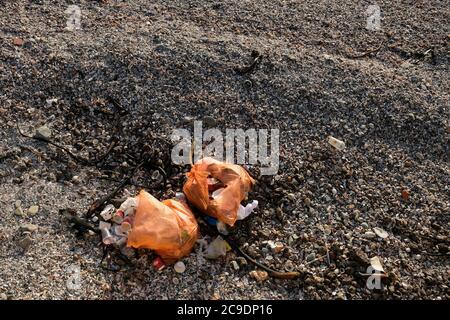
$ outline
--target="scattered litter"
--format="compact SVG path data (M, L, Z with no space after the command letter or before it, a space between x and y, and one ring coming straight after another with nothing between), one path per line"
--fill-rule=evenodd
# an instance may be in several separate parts
M227 235L229 234L229 232L226 224L221 221L218 221L216 225L217 229L220 234Z
M207 223L212 226L216 226L218 221L216 221L218 220L212 217L206 216L204 218Z
M190 203L206 214L216 218L232 227L237 219L240 203L244 199L255 183L246 170L239 165L224 163L209 157L206 157L198 161L192 166L191 170L187 175L188 179L183 188L183 191Z
M174 266L174 270L178 273L184 273L186 269L186 268L185 264L181 261L177 261L179 262L176 262Z
M111 219L113 214L115 211L115 207L111 204L110 204L106 206L100 214L101 217L106 221L110 220Z
M328 143L335 148L339 150L343 150L345 147L345 143L342 141L331 136L329 136L328 139Z
M388 237L389 235L386 231L380 228L376 227L373 228L373 229L377 236L379 236L379 237L384 239Z
M153 260L152 264L154 268L158 271L160 271L165 268L165 264L163 260L159 257L157 257Z
M257 200L253 200L250 204L247 204L244 208L241 204L239 207L239 209L237 215L237 220L242 220L246 218L255 210L258 205L258 201Z
M134 215L135 211L138 206L138 202L137 198L133 197L129 197L120 205L119 210L120 212L121 210L124 214L124 216L129 216Z
M216 259L220 257L221 256L225 256L227 251L228 246L225 240L220 236L218 236L214 241L209 244L204 253L204 256L208 259Z
M116 242L113 235L110 230L111 229L111 225L112 224L101 221L100 220L99 226L100 232L101 230L102 239L103 243L107 245L112 244L115 242Z
M127 210L137 204L135 218L128 236L127 246L137 248L145 248L153 250L167 263L171 263L188 254L192 249L198 237L198 224L193 214L186 203L173 199L165 200L161 202L145 191L141 191L134 201L130 199L126 206L121 206L126 215Z

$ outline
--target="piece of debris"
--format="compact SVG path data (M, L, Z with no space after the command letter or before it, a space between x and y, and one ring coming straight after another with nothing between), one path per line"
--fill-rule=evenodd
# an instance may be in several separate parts
M220 234L227 235L229 234L229 232L226 224L221 221L218 221L216 224L217 229Z
M338 150L342 150L345 149L345 143L342 141L331 136L329 136L328 139L328 143L332 146Z
M51 130L45 125L36 129L36 132L34 136L35 138L47 141L50 139L51 135Z
M160 271L165 268L165 264L163 260L159 257L157 257L153 260L152 264L154 268L158 271Z
M240 205L239 208L237 215L237 220L242 220L246 218L255 210L258 205L258 201L257 200L253 200L253 201L245 206Z
M227 244L225 240L222 237L218 236L214 241L209 244L204 253L205 258L210 259L216 259L220 257L221 256L225 256L227 251Z
M27 211L28 214L33 215L37 214L39 210L39 206L37 205L33 205L29 207Z
M266 271L258 270L254 270L249 273L251 277L252 277L256 280L260 282L267 280L268 276L268 273Z
M189 201L202 212L219 220L231 226L234 225L237 219L240 202L245 199L246 195L252 188L255 182L244 168L238 165L221 162L209 157L206 157L196 162L191 168L191 171L187 175L187 180L183 187L183 191Z
M186 203L173 199L165 200L161 202L145 191L143 189L138 195L135 200L129 200L127 207L122 207L124 214L134 212L134 206L137 205L132 225L128 235L127 246L138 248L144 248L153 250L163 259L165 263L173 263L191 252L195 244L199 234L197 221L191 210Z
M377 236L378 236L383 239L387 238L389 235L386 231L380 228L376 227L373 228L373 229Z
M370 264L374 270L381 273L385 273L385 272L382 265L380 260L378 256L377 256L370 258Z
M116 210L114 206L115 205L109 204L101 211L100 216L106 221L110 220L112 217L112 216Z
M174 266L174 270L178 273L184 273L186 269L186 268L185 264L181 261L177 261L179 262L176 262Z

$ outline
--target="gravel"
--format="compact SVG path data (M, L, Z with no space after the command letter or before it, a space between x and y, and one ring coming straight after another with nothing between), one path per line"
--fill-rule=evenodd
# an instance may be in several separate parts
M450 128L448 67L449 9L444 1L419 2L413 5L379 1L383 17L380 31L367 31L365 12L371 2L287 1L145 1L78 1L82 14L82 31L65 31L67 1L2 1L0 15L0 203L2 211L0 230L0 299L412 299L449 299L449 145ZM173 164L170 158L173 145L169 138L174 128L193 130L194 120L204 120L204 128L276 128L280 130L280 168L276 176L260 176L260 165L246 166L258 183L248 198L260 202L257 211L236 225L231 234L251 257L275 269L301 272L301 279L255 281L254 276L265 278L264 273L232 252L215 260L198 260L196 250L182 260L187 269L180 275L171 268L153 270L151 252L138 251L130 265L114 257L100 265L103 252L96 234L74 232L58 210L72 208L82 216L93 201L107 194L128 174L140 156L150 161L119 196L130 196L143 187L159 199L172 197L181 190L189 167ZM369 259L378 256L386 273L380 289L370 290L366 285ZM39 131L77 156L78 160L46 142L23 137L17 131L16 120L22 132L30 136ZM260 63L249 74L240 74L234 70L248 65L255 49L263 56ZM118 141L106 158L93 164L85 159L98 159L117 136ZM24 236L18 229L25 224L37 225L39 230ZM330 135L346 144L340 151L328 143ZM279 252L267 248L267 241L283 244ZM370 228L382 228L389 236L381 239ZM152 175L158 167L164 169L166 180ZM354 56L381 46L377 53ZM38 205L38 212L31 214L25 209Z

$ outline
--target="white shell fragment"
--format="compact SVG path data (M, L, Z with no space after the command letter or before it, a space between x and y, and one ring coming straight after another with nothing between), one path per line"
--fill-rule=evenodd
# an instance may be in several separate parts
M379 235L379 237L384 239L388 237L389 235L386 231L380 228L376 227L374 227L373 230L376 234L378 237Z

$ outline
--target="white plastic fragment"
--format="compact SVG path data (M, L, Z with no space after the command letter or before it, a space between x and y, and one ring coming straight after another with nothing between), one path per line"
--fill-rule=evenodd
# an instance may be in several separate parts
M212 191L212 196L214 199L218 198L224 189L225 188L221 188L219 189L218 189L213 192Z
M175 198L180 201L187 202L186 195L185 197L184 193L180 192L178 192L175 194Z
M112 204L110 204L106 206L100 214L101 217L106 221L110 220L116 209L115 208Z
M174 266L174 270L178 273L184 273L186 269L186 268L185 264L182 261L178 261Z
M123 211L125 216L131 215L134 214L135 211L138 205L138 201L137 198L133 197L129 197L120 205L119 210Z
M328 143L335 148L339 150L343 150L345 147L345 143L342 141L331 136L329 136L328 139Z
M377 271L378 272L385 273L385 272L382 265L380 260L378 256L376 256L370 259L370 263L373 269Z
M258 205L258 201L257 200L253 200L250 204L247 204L244 208L241 204L239 207L239 209L237 215L237 220L242 220L248 217Z
M205 251L205 257L209 259L216 259L220 257L221 256L225 256L227 251L227 245L225 241L222 237L218 236L214 241L210 243L210 244Z
M216 226L219 233L224 235L228 235L229 233L228 229L226 224L221 221L217 221L217 222Z

